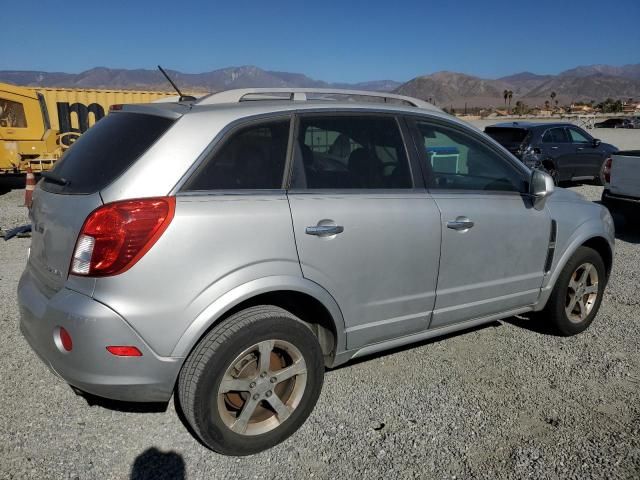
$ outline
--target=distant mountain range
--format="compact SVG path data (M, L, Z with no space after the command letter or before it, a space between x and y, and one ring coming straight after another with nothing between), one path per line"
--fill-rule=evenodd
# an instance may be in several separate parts
M557 100L562 104L578 101L601 101L609 97L619 99L640 98L640 63L622 66L599 65L579 66L556 75L540 75L529 72L523 72L496 79L485 79L466 74L446 71L417 77L405 83L388 80L378 80L353 84L345 83L332 83L313 79L303 74L263 70L255 66L230 67L203 73L191 74L170 70L169 74L182 90L196 92L211 92L243 87L292 87L347 88L374 91L395 92L432 101L439 105L460 108L466 104L471 107L484 106L499 106L504 104L503 92L510 89L513 93L512 104L519 100L529 105L542 105L555 91ZM98 67L76 74L35 71L0 71L0 81L29 86L84 88L103 88L161 90L170 90L163 76L156 70L137 69L133 70Z

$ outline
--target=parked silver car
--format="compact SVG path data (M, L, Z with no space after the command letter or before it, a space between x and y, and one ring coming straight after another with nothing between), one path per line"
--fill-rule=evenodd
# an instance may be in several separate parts
M572 335L587 329L597 313L611 269L614 240L613 222L607 210L569 191L555 188L548 174L530 170L488 136L428 104L412 98L363 92L255 89L223 92L196 101L116 107L80 138L36 188L31 212L33 235L29 259L18 289L22 332L35 351L53 371L78 390L126 401L168 401L174 392L189 424L207 447L226 454L247 455L271 447L291 435L308 417L320 395L325 367L334 367L351 359L526 312L534 312L561 335Z

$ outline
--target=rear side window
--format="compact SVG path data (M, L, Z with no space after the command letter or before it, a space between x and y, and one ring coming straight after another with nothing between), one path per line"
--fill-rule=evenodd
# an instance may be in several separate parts
M290 119L273 121L257 124L242 128L232 133L229 139L207 159L203 163L185 185L182 191L264 189L281 189L282 187L289 133Z
M524 141L528 134L528 130L520 128L489 127L484 130L492 138L502 145L507 145L518 144L518 145Z
M296 147L296 164L293 174L292 187L297 188L326 189L381 189L412 188L412 182L405 148L396 119L392 117L362 116L340 115L342 116L301 116Z
M87 194L96 192L106 187L123 173L168 130L174 121L163 117L136 113L119 112L110 114L98 122L79 138L56 165L52 172L57 176L65 179L68 183L63 186L45 178L42 187L49 191L72 194Z
M543 143L569 143L569 139L564 128L553 128L546 131L542 139Z

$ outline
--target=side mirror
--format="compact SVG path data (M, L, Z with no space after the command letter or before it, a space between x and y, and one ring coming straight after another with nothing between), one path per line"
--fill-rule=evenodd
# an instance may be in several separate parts
M601 144L601 140L599 139L593 139L593 147L597 147Z
M534 169L531 175L529 185L529 193L533 198L533 205L535 209L540 210L544 207L546 200L554 191L554 182L552 177L548 174L540 170Z

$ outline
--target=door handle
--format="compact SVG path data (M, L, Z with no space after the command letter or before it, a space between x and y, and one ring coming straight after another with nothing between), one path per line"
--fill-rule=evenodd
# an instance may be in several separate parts
M549 147L553 150L556 150L560 147L556 146Z
M310 226L306 227L305 232L306 234L311 235L323 237L328 236L335 235L343 232L345 227L338 225L318 225L316 226Z
M584 147L577 147L577 151L583 151L584 149Z
M474 226L474 222L465 217L458 217L453 221L447 221L447 228L459 231L466 231Z

